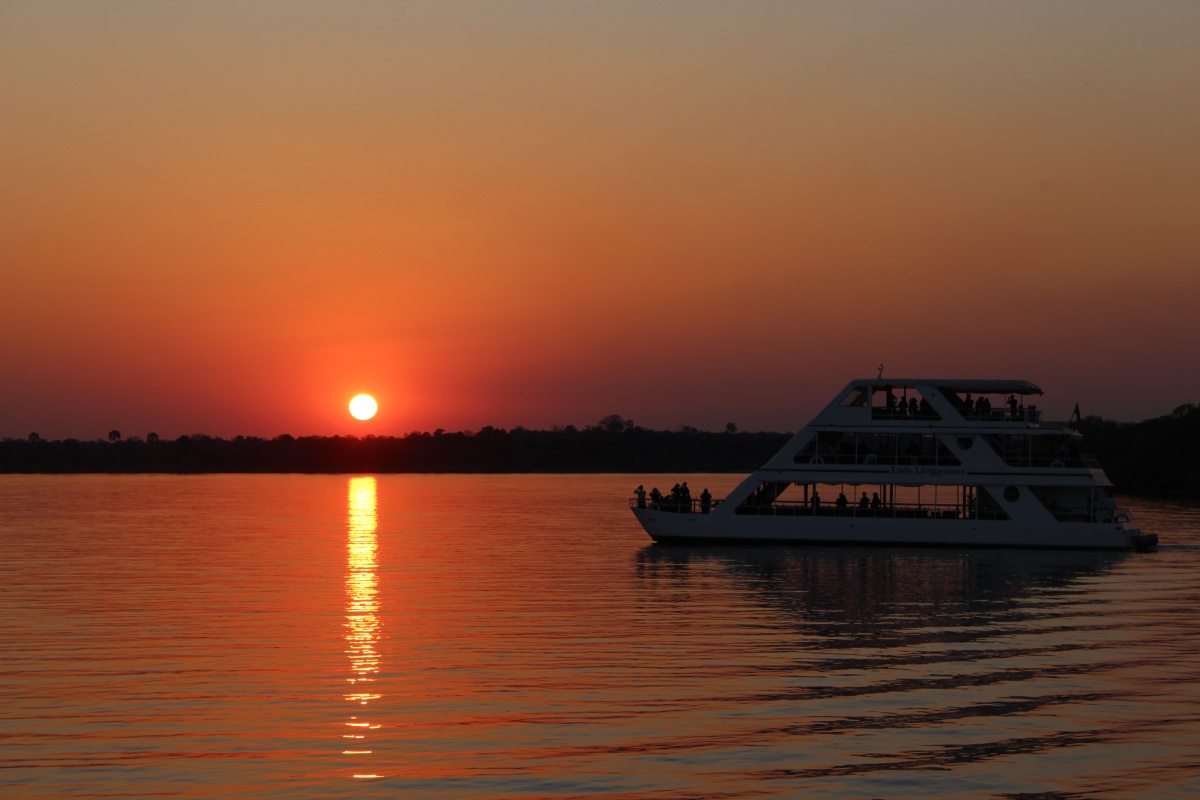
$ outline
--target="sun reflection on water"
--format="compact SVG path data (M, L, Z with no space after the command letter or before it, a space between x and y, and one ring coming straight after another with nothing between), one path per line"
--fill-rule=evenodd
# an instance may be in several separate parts
M381 696L372 689L381 665L377 647L380 636L380 624L378 616L377 539L377 486L375 477L356 477L349 480L347 519L348 532L346 589L347 601L345 632L351 675L347 678L350 688L344 698L362 708ZM349 741L343 755L369 755L372 751L364 748L367 733L380 727L355 715L345 724L349 731L342 736ZM355 773L354 778L376 778L381 776L374 774Z

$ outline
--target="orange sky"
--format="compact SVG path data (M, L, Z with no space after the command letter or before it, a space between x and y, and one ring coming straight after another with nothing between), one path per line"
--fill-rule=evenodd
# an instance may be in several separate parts
M885 362L888 374L1027 378L1043 385L1050 414L1065 417L1077 399L1085 412L1138 420L1200 398L1200 47L1200 4L1008 3L307 3L5 2L0 14L0 436L99 437L116 427L126 435L402 434L412 430L588 424L614 412L650 426L796 430L845 383ZM370 424L351 420L344 405L359 390L376 394L382 411Z

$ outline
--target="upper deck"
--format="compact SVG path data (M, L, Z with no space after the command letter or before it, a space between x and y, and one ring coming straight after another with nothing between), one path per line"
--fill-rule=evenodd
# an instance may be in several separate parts
M1043 394L1042 389L1032 382L1021 380L938 379L890 379L877 378L853 380L809 425L859 425L866 423L922 423L927 426L945 428L977 425L981 423L1007 425L1014 423L1035 427L1041 423L1041 412L1035 404L1026 400Z

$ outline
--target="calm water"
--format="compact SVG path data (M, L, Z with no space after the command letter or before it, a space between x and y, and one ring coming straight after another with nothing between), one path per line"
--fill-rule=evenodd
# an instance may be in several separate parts
M624 504L638 476L2 476L0 484L0 797L67 797L756 798L1180 798L1200 795L1200 507L1128 501L1145 528L1159 532L1166 545L1150 554L795 548L667 548L651 546ZM736 476L689 476L722 496Z

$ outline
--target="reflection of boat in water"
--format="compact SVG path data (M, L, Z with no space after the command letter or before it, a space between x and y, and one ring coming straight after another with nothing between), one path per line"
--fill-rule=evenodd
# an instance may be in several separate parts
M954 616L960 625L975 611L991 621L1004 617L1005 609L1038 590L1060 590L1087 578L1107 574L1129 555L1110 551L1057 551L977 548L966 550L873 547L852 549L820 547L802 549L683 545L672 548L646 547L638 554L637 567L640 580L676 588L706 581L715 573L732 580L741 589L747 589L773 606L816 624L833 620L883 623L893 628L920 628L936 623L942 615ZM920 609L915 615L906 610Z
M630 501L639 522L655 541L673 543L731 542L1116 549L1145 548L1157 543L1157 535L1144 533L1112 499L1112 484L1094 458L1083 453L1080 434L1065 423L1044 423L1037 407L1024 400L1043 391L1028 381L982 380L886 380L879 378L853 381L767 463L720 501L693 500L686 491Z

